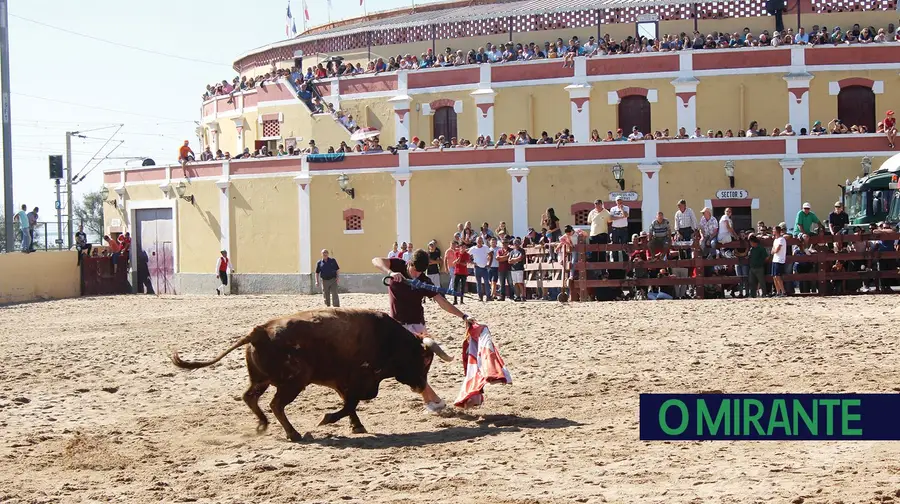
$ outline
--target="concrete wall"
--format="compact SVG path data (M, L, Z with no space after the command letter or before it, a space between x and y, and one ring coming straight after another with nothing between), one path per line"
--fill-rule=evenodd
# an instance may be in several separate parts
M54 299L72 298L80 296L80 270L76 267L77 257L76 252L64 251L57 252L15 253L0 254L0 304L15 303Z

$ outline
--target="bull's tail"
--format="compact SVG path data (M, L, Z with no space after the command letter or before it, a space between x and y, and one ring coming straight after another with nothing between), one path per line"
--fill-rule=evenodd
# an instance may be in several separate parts
M196 369L210 366L218 362L231 352L238 348L253 342L257 341L259 337L265 337L267 333L263 326L257 326L254 330L217 356L213 359L208 361L186 361L181 359L177 351L173 351L171 358L172 362L178 367L185 369Z

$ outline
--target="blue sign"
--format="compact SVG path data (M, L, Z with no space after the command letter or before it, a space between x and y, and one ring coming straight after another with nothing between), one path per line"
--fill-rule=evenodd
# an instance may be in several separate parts
M900 440L900 394L640 394L640 439L645 441L736 440L760 441L767 440L846 440L875 441Z
M57 210L61 209L61 203L58 199L55 203L55 209L57 209Z

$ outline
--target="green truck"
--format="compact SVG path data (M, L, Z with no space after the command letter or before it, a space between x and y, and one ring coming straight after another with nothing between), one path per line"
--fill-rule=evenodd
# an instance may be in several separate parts
M900 185L897 180L900 175L900 153L885 161L879 169L869 175L850 181L844 186L842 200L849 217L851 226L864 226L883 221L895 225L900 223Z

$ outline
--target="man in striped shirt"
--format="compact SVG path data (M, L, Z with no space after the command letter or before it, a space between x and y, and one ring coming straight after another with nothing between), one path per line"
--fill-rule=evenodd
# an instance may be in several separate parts
M664 258L668 251L671 238L671 227L669 221L664 218L663 212L658 212L655 220L650 225L649 230L650 240L649 247L652 258L661 254Z
M686 201L682 199L677 203L678 210L675 214L675 227L679 234L680 241L692 241L693 234L699 227L698 219L696 217L694 211L686 206Z

